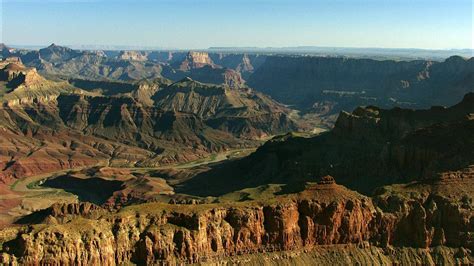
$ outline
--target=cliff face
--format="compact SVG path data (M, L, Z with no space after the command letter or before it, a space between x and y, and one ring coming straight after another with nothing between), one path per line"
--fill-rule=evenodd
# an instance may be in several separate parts
M343 243L360 243L369 239L368 226L372 216L371 206L362 202L362 197L354 195L355 199L336 202L321 202L311 199L287 199L279 203L261 205L255 204L230 207L199 205L172 205L148 204L130 209L97 221L85 220L86 224L77 224L74 219L70 224L52 225L38 233L24 232L21 237L11 241L11 254L15 255L21 263L58 263L62 262L77 263L120 263L130 261L137 263L151 263L162 262L175 263L182 262L193 263L236 255L248 254L267 251L292 250L307 246ZM50 242L51 247L62 247L52 252L45 244ZM77 234L79 242L73 243Z
M452 57L443 62L420 61L393 61L389 60L381 61L366 59L356 59L313 57L297 57L271 56L266 59L265 63L252 74L247 80L248 85L263 92L284 103L296 105L302 108L309 108L327 101L337 103L333 112L338 112L342 110L352 110L359 105L375 105L383 107L399 106L428 108L433 105L451 105L461 100L463 95L474 90L471 82L474 71L474 59L467 60L459 57Z
M146 54L142 52L132 51L123 51L118 55L118 59L124 60L141 61L147 61L148 59Z
M187 55L185 59L181 62L178 68L180 70L185 71L189 71L190 69L199 68L206 66L208 66L215 67L215 66L210 57L208 53L204 52L190 51Z
M352 113L341 113L334 129L315 137L307 138L290 135L275 138L261 146L256 152L245 158L217 167L199 175L183 184L179 191L185 193L196 193L201 196L206 195L220 195L248 187L254 187L268 183L285 184L310 180L315 176L328 174L335 177L338 182L352 189L369 194L376 188L383 185L433 178L440 172L462 169L474 162L473 145L474 120L469 116L474 110L472 94L467 94L462 102L450 108L434 108L426 110L411 110L398 108L387 110L373 107L359 108ZM208 183L209 185L197 192L193 190L200 183Z
M385 214L376 217L373 224L387 228L379 236L378 243L387 243L396 246L411 246L421 248L425 248L441 246L460 247L458 255L451 255L454 259L471 253L474 248L472 234L473 227L472 195L474 171L472 166L468 168L453 172L445 172L436 179L428 182L415 182L410 184L389 186L379 189L373 199L374 204Z
M30 88L39 87L43 83L48 82L44 78L40 76L35 68L29 68L25 67L19 58L8 58L0 62L0 80L6 82L6 86L12 91L16 89L21 86L23 87Z
M380 248L390 262L397 262L397 253L408 248L424 248L444 245L458 253L454 256L448 252L437 257L438 261L444 260L468 263L473 261L467 249L472 249L472 240L469 236L472 232L472 202L467 205L457 198L448 198L428 192L420 198L410 198L410 192L382 193L375 201L330 182L310 185L303 192L279 197L267 203L258 202L236 203L230 206L208 205L175 205L151 203L128 207L115 214L106 214L95 220L100 209L89 205L53 206L43 217L47 225L37 225L19 229L18 233L3 234L2 263L16 261L22 264L59 264L63 263L80 264L118 264L131 262L140 264L214 262L234 256L257 253L261 257L272 256L269 252L305 250L309 252L328 245L334 248L334 254L342 254L353 243L372 260L378 254L370 250ZM431 261L430 252L422 256L424 260ZM468 192L472 192L472 180L468 181ZM78 215L84 218L77 219Z

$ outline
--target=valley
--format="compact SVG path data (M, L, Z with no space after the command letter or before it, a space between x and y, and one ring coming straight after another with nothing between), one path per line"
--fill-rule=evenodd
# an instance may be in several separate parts
M165 194L174 194L173 188L167 185L167 181L158 176L154 176L157 171L164 170L176 171L188 169L193 170L193 168L221 162L221 161L243 157L256 150L252 148L250 149L237 149L211 155L211 156L193 161L157 167L140 168L136 167L132 168L113 168L107 166L105 162L101 163L94 167L86 167L64 170L38 175L25 177L17 180L10 186L10 194L0 196L0 201L11 202L10 206L5 206L2 210L3 217L1 221L12 223L19 218L45 208L47 208L55 203L78 203L82 201L92 201L78 198L79 195L87 195L98 186L103 187L105 184L92 183L69 192L62 189L63 183L53 184L47 182L51 180L61 180L68 176L78 176L76 180L86 180L93 177L99 182L112 182L117 180L126 181L138 176L145 178L140 182L149 183L158 182L157 187L146 188L140 193L144 194L147 193L154 197ZM123 183L111 192L122 190L119 187L132 188L137 185L130 181L129 184ZM104 204L103 200L94 203L100 204ZM170 200L166 198L161 200L167 202ZM105 193L102 188L100 194ZM5 226L9 224L0 224L0 226ZM71 183L73 180L70 180L65 183Z

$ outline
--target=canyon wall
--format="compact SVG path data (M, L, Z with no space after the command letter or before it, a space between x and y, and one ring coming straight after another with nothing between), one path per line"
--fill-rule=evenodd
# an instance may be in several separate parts
M398 253L409 252L410 248L426 250L424 255L417 254L425 261L453 261L459 263L473 263L469 250L473 248L472 234L474 217L470 209L473 203L466 203L434 193L428 193L420 198L410 197L410 193L398 194L382 193L373 200L353 192L333 183L321 183L310 186L302 193L280 197L267 203L259 202L236 203L226 206L215 204L203 204L193 205L150 203L132 206L113 214L88 204L55 206L43 214L42 224L18 229L17 233L3 234L1 262L6 263L14 261L25 265L48 264L103 264L112 265L130 262L141 264L164 263L174 264L185 263L214 262L238 256L257 254L261 257L272 256L273 252L305 250L309 252L324 247L332 247L335 254L342 254L354 246L372 260L377 261L377 251L383 253L386 260L396 263L400 258ZM447 248L447 253L431 257L429 249ZM364 263L352 257L355 262Z
M376 105L382 107L400 106L422 108L427 108L433 105L451 105L461 100L463 95L474 90L473 84L474 59L466 59L456 56L451 57L442 62L437 62L421 60L409 61L358 59L300 56L269 56L261 67L257 69L247 80L248 85L269 95L282 103L294 105L303 108L309 108L326 101L338 103L335 112L342 110L351 111L356 107L362 105Z

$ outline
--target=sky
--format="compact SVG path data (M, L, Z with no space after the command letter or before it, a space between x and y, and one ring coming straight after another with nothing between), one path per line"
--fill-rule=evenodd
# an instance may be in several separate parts
M473 17L474 9L472 0L1 0L1 42L13 45L48 45L52 43L63 45L118 45L186 49L202 49L210 47L283 47L306 46L448 49L473 48Z

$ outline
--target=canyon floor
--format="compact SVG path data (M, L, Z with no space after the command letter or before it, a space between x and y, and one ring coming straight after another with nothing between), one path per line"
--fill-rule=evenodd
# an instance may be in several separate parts
M1 209L1 227L11 226L18 218L49 207L55 203L79 203L82 195L87 195L96 188L95 185L107 186L107 182L117 181L124 182L123 187L118 187L108 191L103 187L99 192L105 194L109 193L111 197L113 193L124 188L132 190L139 184L133 184L130 180L139 177L141 178L140 182L148 187L142 190L143 194L152 194L144 200L157 199L162 195L170 195L175 194L172 187L168 185L166 180L160 177L156 173L163 172L194 172L199 171L198 167L204 167L208 164L214 164L226 160L239 158L247 155L255 150L255 148L248 148L244 149L237 149L211 155L211 156L193 161L168 165L159 167L135 168L121 168L107 167L105 162L100 163L94 167L83 167L75 169L62 170L50 173L31 176L18 179L5 190L5 194L0 195ZM96 183L86 184L70 191L61 188L61 184L56 188L46 186L47 180L64 177L63 176L71 175L77 180L86 180L93 177L100 181ZM99 200L94 202L92 198L87 199L99 205L104 203ZM168 180L168 182L174 183L178 183L180 180ZM159 200L168 202L170 198L166 197ZM142 198L146 195L140 195Z

